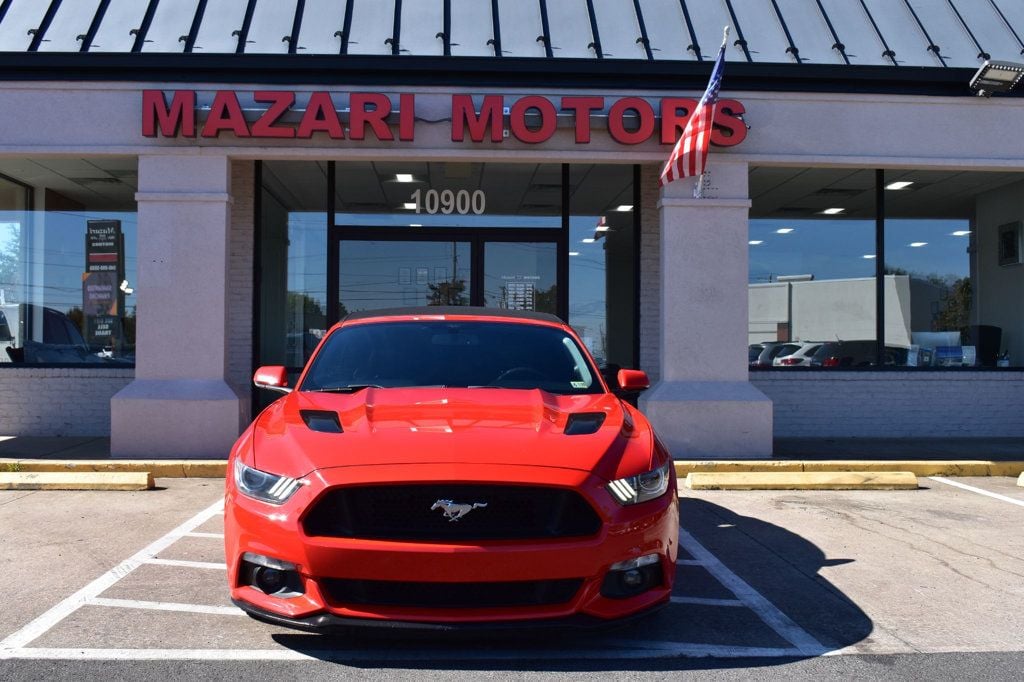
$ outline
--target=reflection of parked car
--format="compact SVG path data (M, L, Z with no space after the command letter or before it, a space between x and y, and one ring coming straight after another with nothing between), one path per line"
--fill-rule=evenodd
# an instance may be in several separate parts
M764 349L764 345L760 343L748 345L748 366L754 366L760 354Z
M813 354L823 345L819 342L800 342L787 345L774 360L773 367L779 367L809 366Z
M767 368L772 366L774 360L783 350L787 346L794 346L785 342L765 342L761 344L763 348L757 359L750 363L750 368Z
M46 363L67 363L104 362L101 358L91 354L89 349L77 326L66 315L52 308L31 304L21 303L0 306L0 344L5 352L0 361L31 364Z
M876 341L848 341L826 342L818 349L811 359L810 366L815 367L836 368L876 366ZM884 350L883 364L887 366L892 365L906 365L908 349L886 346Z

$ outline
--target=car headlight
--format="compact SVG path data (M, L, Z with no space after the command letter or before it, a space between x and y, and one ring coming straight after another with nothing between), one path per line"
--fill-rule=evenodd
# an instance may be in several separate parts
M234 469L234 479L237 487L244 495L270 504L279 505L284 503L303 484L299 480L262 471L243 464L240 459L236 459Z
M672 464L671 460L648 472L634 476L613 480L606 487L618 503L624 505L630 505L655 499L665 494L668 489L670 478L670 472L669 468Z

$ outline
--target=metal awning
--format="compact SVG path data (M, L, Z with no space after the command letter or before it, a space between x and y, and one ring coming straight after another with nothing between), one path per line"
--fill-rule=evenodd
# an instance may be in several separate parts
M727 59L732 62L828 66L978 67L986 58L1019 61L1024 50L1024 3L1019 0L1 0L0 5L0 53L167 53L289 55L294 54L420 57L533 58L560 60L634 60L698 62L712 58L720 43L723 25L732 27Z

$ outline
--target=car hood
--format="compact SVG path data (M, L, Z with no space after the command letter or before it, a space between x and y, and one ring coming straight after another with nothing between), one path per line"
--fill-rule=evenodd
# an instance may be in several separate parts
M368 388L350 394L294 392L265 409L253 427L254 466L278 474L301 476L318 469L353 466L451 463L541 466L591 471L608 479L649 470L654 440L645 419L611 394L557 395L538 390L442 388L382 389ZM604 423L593 433L567 436L565 429L571 413L604 413ZM342 433L329 433L311 429L304 418L312 411L336 414Z

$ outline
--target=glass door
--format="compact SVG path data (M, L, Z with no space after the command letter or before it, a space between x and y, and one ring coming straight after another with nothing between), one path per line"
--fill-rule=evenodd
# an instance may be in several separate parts
M472 246L470 241L447 240L339 239L338 244L338 307L336 320L356 311L402 307L471 305L476 293L472 284L471 270Z
M477 306L558 314L561 306L557 239L535 240L521 234L495 239L493 235L458 231L440 235L433 229L429 235L380 230L371 238L344 232L336 234L330 266L331 279L337 282L333 304L334 321L354 312L379 309L427 306Z
M517 310L527 310L554 314L558 313L557 242L486 241L483 247L483 302L484 307Z

